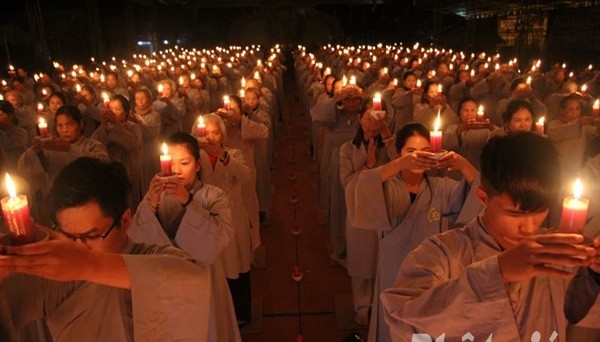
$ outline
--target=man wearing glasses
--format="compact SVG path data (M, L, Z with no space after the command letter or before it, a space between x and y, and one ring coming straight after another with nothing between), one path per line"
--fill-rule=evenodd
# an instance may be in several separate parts
M49 198L49 211L55 226L48 240L20 246L0 246L0 341L22 341L27 339L22 328L31 321L40 319L44 321L54 341L206 341L209 312L210 279L206 269L194 263L188 255L176 248L134 243L128 238L127 231L132 219L131 211L127 206L127 195L129 184L123 165L106 163L92 158L80 158L64 168L54 182Z

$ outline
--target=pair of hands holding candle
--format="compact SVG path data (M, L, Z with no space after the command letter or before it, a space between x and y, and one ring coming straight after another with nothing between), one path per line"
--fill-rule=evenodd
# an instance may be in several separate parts
M44 150L59 151L64 152L68 152L71 144L69 142L54 136L50 136L48 137L35 137L33 142L32 149L37 152L40 152Z
M179 200L182 204L187 202L190 195L188 191L185 187L182 180L177 177L166 177L154 176L151 180L149 188L149 198L150 204L152 208L157 208L160 202L160 197L163 192L168 195L172 196Z

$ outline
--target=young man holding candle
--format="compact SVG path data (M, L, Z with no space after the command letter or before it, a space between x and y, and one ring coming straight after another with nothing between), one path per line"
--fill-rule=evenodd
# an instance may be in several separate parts
M188 255L176 248L134 243L128 237L127 232L132 220L131 211L127 206L127 194L129 186L125 169L119 164L110 164L91 158L80 158L64 168L56 180L50 194L50 210L57 232L50 232L50 240L19 246L2 246L0 260L0 341L22 341L22 328L30 321L43 318L53 339L59 341L95 340L100 341L192 341L205 340L207 335L210 297L210 277L206 268L192 262Z
M580 266L579 275L584 281L573 284L573 295L577 298L581 286L595 281L595 287L600 286L597 278L600 265L597 255L600 250L600 238L595 238L594 247L585 247L580 234L554 233L543 233L540 228L560 189L560 174L557 155L552 145L548 140L531 133L517 133L502 137L493 138L483 150L481 161L481 184L476 190L476 194L486 207L479 217L462 228L430 237L406 257L397 274L394 286L386 290L381 296L386 318L394 341L410 341L417 333L436 337L445 334L445 339L459 339L469 332L478 340L484 340L493 334L494 341L528 341L537 332L546 339L558 336L558 341L566 341L566 320L563 311L566 289L572 273L567 271L568 267ZM595 300L593 293L585 298L591 302Z

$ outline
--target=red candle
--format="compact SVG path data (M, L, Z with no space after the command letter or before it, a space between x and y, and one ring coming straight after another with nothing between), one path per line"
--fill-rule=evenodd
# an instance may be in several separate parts
M544 135L545 133L544 127L545 123L545 117L542 116L536 123L536 132L540 135Z
M441 151L442 141L442 133L440 129L441 124L440 113L438 110L438 114L434 124L434 131L430 131L430 151L436 153L440 152Z
M596 99L593 105L592 117L600 117L600 99Z
M381 95L380 93L376 93L374 96L373 101L373 110L378 111L380 111L382 108L381 99Z
M49 135L47 122L46 121L43 117L40 117L38 121L38 126L41 138L42 137L46 137Z
M5 197L0 201L2 208L4 218L8 231L8 235L13 245L19 245L34 242L35 238L33 230L33 222L31 219L29 210L27 197L23 195L17 195L15 186L9 174L7 172L5 179L9 196Z
M230 101L229 96L226 95L223 97L224 109L229 110L230 108Z
M109 93L103 92L102 95L104 107L108 110L110 106L110 98L108 94Z
M202 115L200 115L198 120L197 129L197 136L200 137L204 137L206 134L206 126Z
M39 114L43 114L44 110L44 106L40 101L37 106L38 115Z
M422 83L420 79L419 78L416 82L416 88L420 89L422 85Z
M580 198L583 191L583 186L580 180L578 178L575 182L573 189L573 197L568 196L563 201L561 217L559 225L559 229L561 232L574 233L582 233L585 226L589 204L589 200L585 198Z
M172 159L171 155L168 154L168 148L167 146L164 142L162 145L162 150L163 154L160 157L161 175L164 176L170 175L172 172Z
M157 86L158 96L160 98L164 97L163 96L163 88L164 88L162 84L160 84Z
M484 121L484 109L483 105L481 105L478 107L477 116L477 121Z

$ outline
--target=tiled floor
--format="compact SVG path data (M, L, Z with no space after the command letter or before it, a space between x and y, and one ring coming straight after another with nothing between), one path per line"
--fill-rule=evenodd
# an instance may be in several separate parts
M269 226L261 228L262 241L266 249L266 268L252 270L252 297L262 299L263 317L262 332L243 334L242 338L244 342L273 341L297 341L297 336L302 335L304 341L340 341L352 331L336 328L336 316L334 308L334 296L343 295L347 298L351 293L349 278L343 268L331 264L328 257L327 246L328 240L327 227L317 224L317 188L318 174L314 173L315 167L307 146L307 128L295 96L294 81L286 78L286 100L284 109L289 114L290 122L281 123L281 131L276 144L276 168L272 173L272 182L275 186L274 205ZM298 265L303 273L303 278L298 284L291 278L294 265ZM292 236L292 228L295 222L300 227L301 233L298 237ZM297 204L292 204L289 199L297 192ZM366 328L358 331L366 340Z

